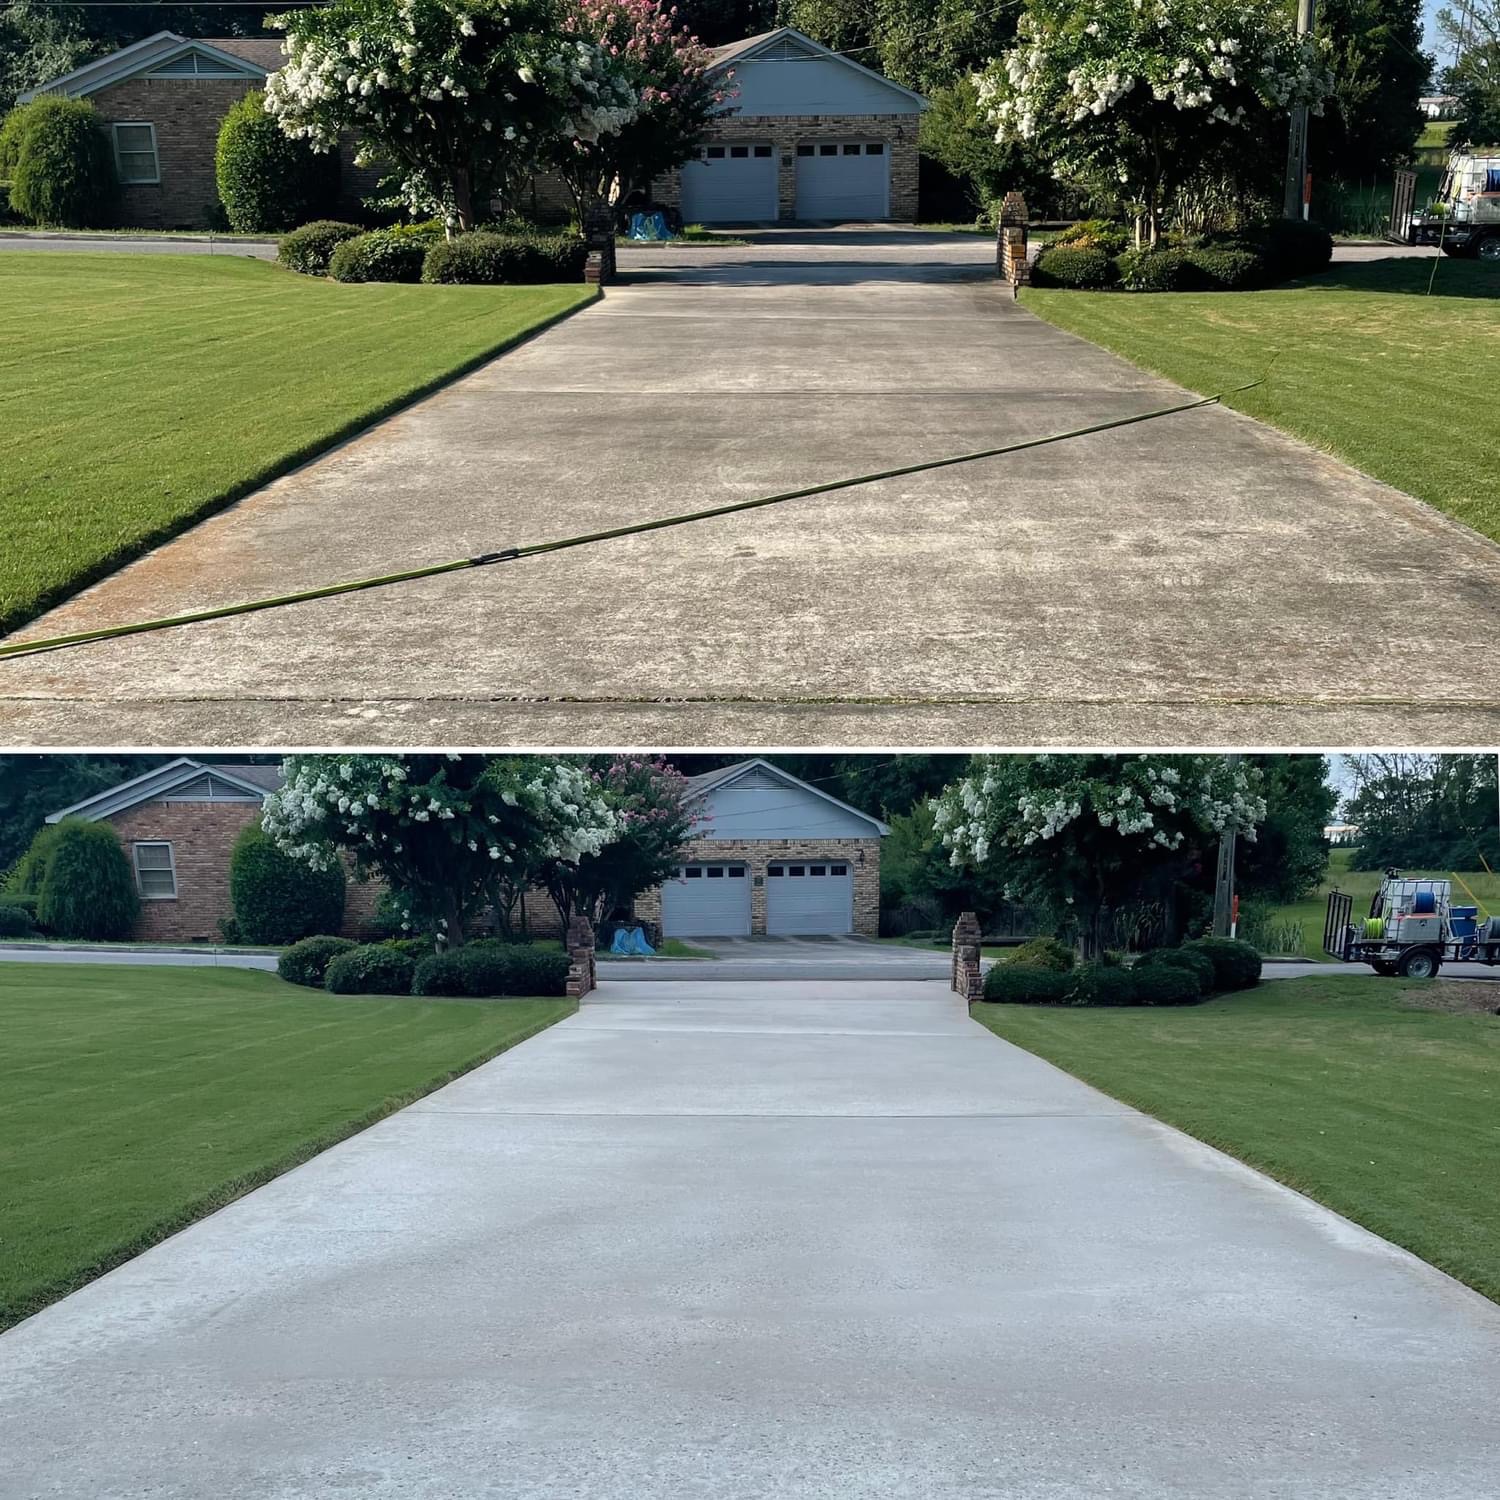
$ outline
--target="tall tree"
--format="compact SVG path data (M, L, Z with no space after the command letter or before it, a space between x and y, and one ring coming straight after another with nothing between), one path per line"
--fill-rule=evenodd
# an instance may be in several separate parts
M1265 754L1247 757L1259 771L1267 811L1258 828L1256 840L1240 848L1237 863L1237 885L1242 895L1280 903L1292 903L1318 888L1327 873L1329 851L1324 832L1337 806L1338 794L1327 778L1327 762L1322 755Z
M63 754L0 754L0 879L13 868L49 815L137 775L169 758L161 755Z
M761 33L776 25L777 0L677 0L677 19L690 31L699 36L707 46L717 47Z
M1380 869L1390 866L1430 869L1472 869L1481 861L1500 869L1500 810L1497 806L1496 756L1491 755L1384 753L1346 757L1355 790L1345 803L1345 815L1360 830L1353 862L1355 868Z

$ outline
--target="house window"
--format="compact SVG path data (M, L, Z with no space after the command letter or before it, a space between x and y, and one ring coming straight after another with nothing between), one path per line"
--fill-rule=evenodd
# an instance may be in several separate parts
M753 148L753 155L757 158L768 158L772 156L772 147L769 145L758 145Z
M725 155L725 148L722 146L710 146L705 149L705 159L713 160L718 159L723 159Z
M118 178L122 184L157 184L161 181L154 125L148 122L123 122L112 125L114 152Z
M749 148L746 146L732 146L730 149L730 157L736 159L749 158Z
M138 891L143 899L176 899L177 891L172 845L167 842L140 842L132 845Z
M852 143L843 145L843 155L860 155L861 148L858 143Z
M743 878L746 873L745 868L741 866L733 866L728 868L727 873L730 878Z
M797 155L803 157L812 157L815 153L814 145L805 143L797 146Z
M884 153L884 147L883 143L868 143L865 147L865 151L867 155L880 155Z
M830 873L835 876L843 876L847 874L847 865L836 865L830 866Z
M819 147L819 154L823 156L835 156L839 153L839 148L837 144L824 144Z

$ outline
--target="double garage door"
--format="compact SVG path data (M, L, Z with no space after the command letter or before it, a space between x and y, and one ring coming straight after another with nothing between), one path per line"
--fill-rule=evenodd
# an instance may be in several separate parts
M848 863L789 861L770 864L766 878L768 935L837 935L852 932L852 873ZM752 880L745 865L726 863L693 863L679 867L674 877L665 882L662 889L662 924L666 936L750 936Z
M814 141L797 145L795 218L805 220L856 221L881 220L889 218L890 160L886 143L866 141ZM769 143L705 145L681 170L681 212L685 222L703 224L773 222L779 217L777 150Z

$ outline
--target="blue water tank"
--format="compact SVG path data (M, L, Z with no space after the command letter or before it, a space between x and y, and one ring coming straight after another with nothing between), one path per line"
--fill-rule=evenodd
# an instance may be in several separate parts
M1414 893L1412 910L1414 915L1432 915L1436 910L1436 898L1435 893L1429 890L1420 890Z
M1473 937L1477 931L1477 906L1455 906L1450 908L1450 932L1456 938Z

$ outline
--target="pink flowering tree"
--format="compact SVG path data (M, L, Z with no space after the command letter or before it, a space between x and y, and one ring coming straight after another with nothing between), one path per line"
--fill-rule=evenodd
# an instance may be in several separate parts
M568 31L603 50L639 101L633 118L610 131L555 138L547 160L567 184L582 214L593 204L624 200L633 190L648 188L651 180L689 160L710 121L725 112L734 90L730 73L710 74L711 53L677 18L677 8L659 0L570 0Z

